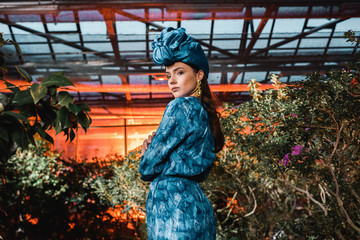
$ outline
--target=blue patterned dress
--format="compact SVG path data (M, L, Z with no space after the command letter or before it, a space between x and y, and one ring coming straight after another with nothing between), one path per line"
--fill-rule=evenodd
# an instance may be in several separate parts
M216 233L216 224L212 206L198 183L205 180L211 170L215 156L214 152L214 138L209 123L208 116L199 99L195 97L183 97L175 99L168 104L159 127L151 143L141 159L139 169L142 179L146 181L152 181L146 203L148 240L214 240Z

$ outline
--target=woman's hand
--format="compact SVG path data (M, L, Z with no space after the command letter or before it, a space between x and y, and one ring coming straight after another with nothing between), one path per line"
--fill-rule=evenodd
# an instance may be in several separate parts
M156 134L156 132L153 132L151 136L150 134L147 139L144 140L142 147L142 155L144 154L147 149L149 145L152 141L153 138Z

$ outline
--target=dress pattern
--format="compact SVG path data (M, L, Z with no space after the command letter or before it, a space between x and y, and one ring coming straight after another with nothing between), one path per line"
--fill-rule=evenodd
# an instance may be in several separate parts
M214 138L209 123L208 116L199 99L195 97L181 97L175 99L168 104L156 134L141 159L139 169L142 179L146 181L152 181L146 203L148 240L214 240L216 233L216 224L212 206L198 183L205 180L212 168L215 157L213 152L215 147Z

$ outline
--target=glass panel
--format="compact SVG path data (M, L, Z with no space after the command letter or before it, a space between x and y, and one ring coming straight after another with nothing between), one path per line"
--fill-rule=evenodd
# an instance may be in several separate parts
M137 52L128 53L120 52L121 58L129 60L133 60L145 58L145 53L138 52L136 51Z
M273 23L273 19L269 19L266 24L263 30L262 31L261 37L263 37L263 34L268 33L272 32L271 31L271 28Z
M303 19L276 19L275 25L274 28L274 32L279 33L300 33L302 30L304 23L305 20Z
M329 49L327 53L330 55L339 55L352 54L353 50L353 48L339 49L335 48L333 49Z
M214 34L226 34L235 33L239 33L242 31L244 20L240 19L236 20L215 20L214 25Z
M57 20L61 21L61 20L70 22L74 22L75 20L73 11L62 11L57 15L56 19L57 17Z
M108 42L109 40L106 34L87 34L83 35L83 40L86 41L92 42L93 41L101 41Z
M48 30L51 31L76 31L77 29L76 24L74 23L47 23Z
M5 35L5 34L9 34L10 32L9 28L7 24L0 23L0 32L3 33L3 36L6 40Z
M223 40L217 41L219 40L214 40L213 43L214 46L219 48L222 49L231 49L238 50L240 45L240 40Z
M24 34L16 34L15 37L15 41L18 43L35 43L33 42L47 43L47 39L44 37L39 36L32 34L26 33L22 33Z
M264 40L258 39L255 44L254 46L255 50L257 48L263 49L261 48L266 48L267 46L268 40Z
M145 19L145 13L144 9L125 9L127 10L123 10L126 12L137 17L139 17ZM134 20L133 18L132 20Z
M88 34L104 34L106 37L107 31L106 25L104 21L98 22L87 21L85 22L80 22L80 26L81 32L83 35Z
M250 82L250 79L257 79L255 80L259 82L265 80L267 78L266 73L267 72L246 72L244 78L244 83L246 83Z
M325 48L327 44L328 40L329 39L323 39L321 38L317 39L313 39L305 38L303 39L302 39L300 44L300 48L307 48L312 47L321 48Z
M20 47L22 52L25 53L50 53L50 50L48 44L19 44Z
M195 34L206 34L210 33L211 24L211 20L183 20L180 25L186 29L186 33L190 35Z
M130 74L129 79L130 84L139 85L145 85L149 84L149 76L145 75L131 75Z
M56 54L56 59L62 62L71 61L79 61L83 60L83 56L82 55L68 54Z
M116 21L116 30L117 34L140 34L144 35L146 32L146 26L144 23L135 21Z
M58 43L53 43L52 46L55 53L66 53L64 52L71 53L79 53L81 50L62 44Z
M243 73L240 73L236 78L234 82L234 84L241 84L242 82L241 83L242 79Z
M104 19L103 15L98 11L96 10L86 10L84 11L80 11L78 12L80 21L80 23L86 21L103 21Z
M152 23L154 23L154 24L162 26L165 28L170 27L177 28L177 24L179 24L175 21L163 21L165 22L160 21L156 21ZM150 29L154 28L150 26Z
M25 15L19 14L14 14L12 15L8 15L9 20L12 22L41 22L41 18L40 15L36 14L23 14Z
M102 82L105 84L120 84L121 86L122 82L122 81L120 77L116 75L103 75L102 78Z
M37 31L44 33L45 33L45 30L43 24L40 22L21 22L23 23L19 24L23 26L34 30ZM17 28L13 28L14 33L15 33L15 29L19 29ZM29 32L26 33L30 34Z
M120 42L119 44L120 54L123 51L145 51L146 44L144 43L146 42Z
M88 48L92 49L97 52L113 52L113 50L112 46L110 42L105 42L107 43L85 43L84 46Z
M358 17L356 18L352 18L344 21L337 24L335 30L337 32L346 32L351 29L356 30L354 26L360 26L360 18ZM358 32L357 35L359 34L359 31L356 32Z
M80 40L79 35L77 34L52 34L52 36L62 39L69 42L79 42Z
M294 40L292 41L282 45L278 46L278 48L296 48L298 43L298 40ZM286 39L273 39L270 41L270 45L273 45L279 42L281 42L285 40Z
M320 53L319 50L309 49L299 49L297 55L301 55L306 56L316 55L323 54L323 49Z
M290 77L289 82L294 82L298 81L305 80L305 77L307 76L303 75L293 75L291 76Z
M276 49L274 50L269 50L269 54L267 55L272 56L291 56L295 54L295 50L286 50Z
M209 74L208 83L211 84L220 84L221 78L221 73L214 73L210 72Z

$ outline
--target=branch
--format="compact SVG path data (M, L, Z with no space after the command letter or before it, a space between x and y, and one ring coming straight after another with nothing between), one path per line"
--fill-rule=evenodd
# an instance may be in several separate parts
M252 188L248 186L249 189L251 194L253 197L255 203L254 206L253 210L249 213L244 216L245 217L247 217L253 214L255 211L257 207L257 202L255 196L253 192L253 189Z
M328 215L328 211L327 210L324 206L323 204L322 204L312 197L312 194L311 194L307 191L299 188L293 185L289 182L287 180L278 178L278 180L279 180L286 183L289 186L298 191L307 195L307 197L320 207L324 212L325 217L326 216Z
M355 225L354 223L351 219L343 205L343 201L341 199L339 195L339 185L333 168L330 162L334 155L337 149L340 139L340 137L344 124L341 125L340 130L337 123L333 115L331 115L333 119L337 125L337 139L335 144L334 149L330 157L329 161L326 162L326 164L330 170L332 177L335 183L336 191L335 193L332 192L333 196L334 195L341 210L351 227L360 233L360 228Z
M352 97L356 97L354 98L360 97L360 95L358 95L351 93L345 86L344 88Z
M355 190L351 188L351 192L355 197L358 201L359 203L360 201L360 197L359 196L355 191Z
M19 88L31 86L31 84L27 84L25 85L15 86L11 86L6 88L0 89L0 91L8 90L12 88Z

